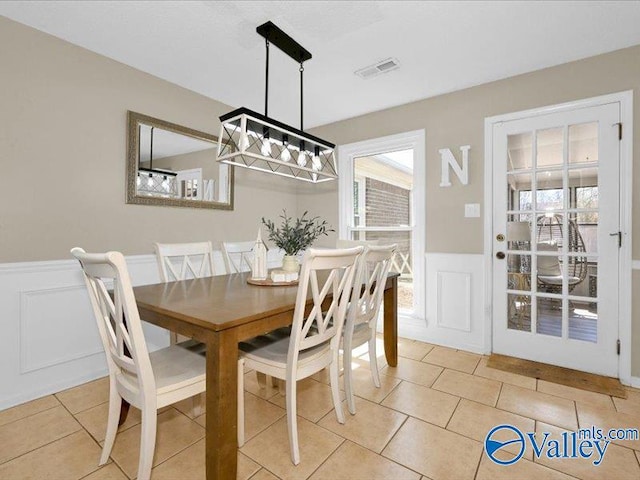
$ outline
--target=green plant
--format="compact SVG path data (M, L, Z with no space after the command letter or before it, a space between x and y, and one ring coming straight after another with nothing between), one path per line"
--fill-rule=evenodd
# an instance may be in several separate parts
M278 247L285 251L286 255L295 255L309 247L319 237L334 231L325 220L320 221L318 216L310 218L306 217L309 212L305 211L302 216L293 221L293 218L288 216L285 209L283 211L281 225L277 228L273 221L262 218L262 222L266 227L269 233L268 238Z

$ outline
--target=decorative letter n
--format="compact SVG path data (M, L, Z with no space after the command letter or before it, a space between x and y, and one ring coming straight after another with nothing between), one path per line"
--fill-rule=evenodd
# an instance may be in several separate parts
M451 168L460 181L462 185L468 185L468 154L470 147L469 145L465 146L461 146L460 149L462 153L462 168L458 163L450 149L440 149L439 151L441 158L441 180L440 187L448 187L452 185L450 181L449 172L449 166Z

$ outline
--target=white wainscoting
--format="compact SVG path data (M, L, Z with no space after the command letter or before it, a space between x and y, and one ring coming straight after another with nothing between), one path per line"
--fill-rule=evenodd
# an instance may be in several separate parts
M79 266L77 262L70 260L0 264L0 317L1 321L0 350L0 410L104 376L107 372L105 358ZM134 286L160 282L155 255L127 256L127 263ZM150 351L169 345L169 336L166 330L144 323L145 335ZM269 255L269 269L281 265L281 255L272 250ZM220 251L215 251L214 258L216 272L226 272Z
M426 253L426 328L424 340L451 347L481 353L486 353L484 329L484 256L480 254L456 254Z

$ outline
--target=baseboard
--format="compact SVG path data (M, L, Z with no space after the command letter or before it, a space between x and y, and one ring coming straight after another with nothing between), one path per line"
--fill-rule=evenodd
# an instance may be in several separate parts
M97 379L106 376L108 373L106 367L98 370L74 377L73 379L49 384L41 388L35 388L4 399L0 403L0 411L26 402L62 391Z
M620 379L621 383L625 385L630 386L634 388L640 389L640 377L637 377L631 376L628 382L623 379Z

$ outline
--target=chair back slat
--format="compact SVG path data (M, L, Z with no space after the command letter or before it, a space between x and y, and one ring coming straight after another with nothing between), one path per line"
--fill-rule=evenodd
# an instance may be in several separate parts
M338 341L343 327L350 293L355 276L357 258L363 252L363 246L348 249L322 250L311 249L306 253L302 265L289 347L289 359L294 362L300 352L324 343ZM309 313L305 315L305 310L309 293L312 303ZM327 308L326 302L330 302Z
M101 254L90 254L79 248L74 248L71 252L81 265L90 300L107 359L108 367L112 376L118 381L124 381L128 386L142 392L155 391L155 382L139 315L126 263L122 254L118 252L109 252ZM108 286L113 286L110 294Z
M397 249L397 244L392 245L372 246L366 247L359 260L347 321L347 329L362 323L372 322L377 319L381 303L387 276L391 268L393 259Z
M194 242L192 243L168 244L155 243L154 245L157 257L161 280L164 282L206 277L215 275L215 270L213 260L213 251L211 242Z
M243 242L222 242L222 250L225 263L228 273L237 273L250 271L253 260L253 248L255 244L255 241L245 241Z

